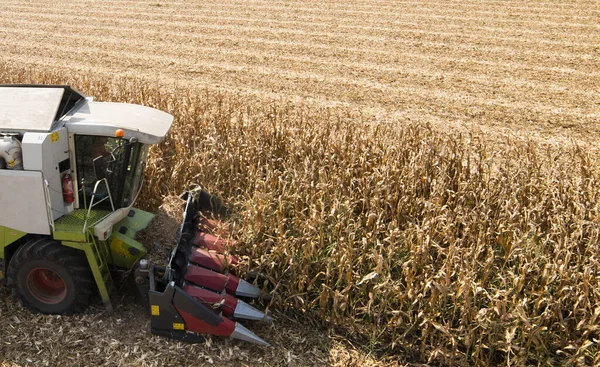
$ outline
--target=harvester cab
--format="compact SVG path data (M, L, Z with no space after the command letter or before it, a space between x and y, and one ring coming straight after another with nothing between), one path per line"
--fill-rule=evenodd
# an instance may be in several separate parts
M224 335L265 345L264 341L232 319L237 318L268 320L266 315L235 296L258 297L261 290L229 273L226 265L237 261L232 257L225 258L223 241L207 232L212 228L198 212L209 210L214 199L207 193L199 190L184 193L184 218L171 255L163 264L152 265L145 260L146 248L134 238L137 233L148 226L155 215L133 207L142 187L149 146L160 142L169 131L174 117L166 113L146 106L121 103L97 102L68 86L0 85L0 169L0 205L5 209L0 214L0 279L4 278L24 305L37 312L56 314L68 314L82 310L89 303L97 289L107 311L112 312L111 295L114 291L113 273L118 270L135 270L135 281L149 307L154 333L188 341L199 341L204 333Z

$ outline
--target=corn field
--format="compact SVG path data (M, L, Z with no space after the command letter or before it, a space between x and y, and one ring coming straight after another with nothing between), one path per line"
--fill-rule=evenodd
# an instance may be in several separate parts
M489 140L482 132L454 133L421 123L399 125L384 119L377 120L343 108L318 108L282 101L261 104L247 97L183 88L157 87L137 79L113 79L4 67L0 68L0 80L5 83L32 82L57 84L66 80L98 99L139 103L168 111L176 117L169 138L152 149L141 205L156 210L164 195L180 193L190 183L197 183L223 198L230 211L228 219L240 240L238 252L248 258L244 271L259 270L267 276L264 287L276 287L271 307L285 313L306 315L376 351L411 362L450 365L568 365L599 364L598 341L600 283L598 186L600 169L596 154L575 144L541 144L518 136Z
M176 116L168 138L151 149L143 191L136 205L159 213L170 198L197 184L223 199L228 210L224 218L231 227L242 262L238 271L241 275L258 272L265 275L258 284L275 297L264 305L279 317L270 332L277 341L271 351L257 351L223 341L187 348L168 341L138 337L134 326L94 313L67 321L48 317L25 322L17 306L0 298L0 319L10 312L0 327L0 363L47 364L142 365L200 365L212 363L246 365L507 365L599 365L600 287L599 203L600 153L595 145L600 133L599 5L597 1L511 0L474 1L437 0L309 1L287 0L126 0L97 2L85 0L7 0L0 3L0 83L66 83L97 100L136 103L158 108ZM319 325L327 335L294 333L297 323L275 332L287 320L298 320L313 332ZM24 343L31 343L38 359L17 359ZM27 322L36 327L27 341L17 343ZM126 318L136 321L136 310L124 307ZM63 339L79 348L64 348ZM77 328L82 334L60 334Z

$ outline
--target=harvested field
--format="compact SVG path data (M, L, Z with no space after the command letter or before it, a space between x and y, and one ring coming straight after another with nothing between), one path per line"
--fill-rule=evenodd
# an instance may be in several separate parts
M546 137L585 140L598 133L600 73L600 30L598 26L600 7L596 1L557 2L553 1L510 2L448 1L307 2L254 0L202 1L11 1L0 3L0 30L2 61L17 65L140 77L156 82L206 88L267 98L301 100L321 105L351 107L408 120L462 127L480 126L494 130L512 129Z
M600 136L600 4L593 1L486 1L271 2L267 1L74 1L0 2L0 83L68 83L100 100L138 102L170 112L177 118L169 138L153 149L141 206L156 211L168 195L175 195L192 184L201 184L222 198L231 210L228 220L244 260L239 272L260 271L277 284L259 284L275 295L269 306L281 320L258 331L274 337L275 349L257 351L245 345L214 338L208 346L188 347L149 336L143 310L125 297L116 316L104 315L97 307L77 318L40 317L21 309L1 286L0 316L9 320L0 331L0 364L84 364L92 354L99 365L133 365L218 363L233 364L382 364L395 363L445 365L590 365L599 363L600 283L600 157L594 145ZM55 357L49 356L61 339L46 345L46 324L74 331L73 340L87 340ZM21 324L33 336L22 342ZM107 353L113 345L131 354ZM242 351L242 359L228 354L232 347ZM97 335L99 321L108 326Z
M33 315L13 300L7 288L0 286L0 315L3 319L0 329L0 367L29 366L189 366L212 365L221 366L276 365L311 366L356 364L361 365L397 365L392 362L377 361L341 337L330 337L316 325L311 328L306 327L306 320L293 320L285 317L278 319L276 327L257 324L251 325L255 332L271 336L272 347L267 349L217 338L209 339L206 343L194 345L173 341L150 334L150 324L147 310L141 307L133 297L123 297L113 315L104 314L102 306L93 307L84 314L66 317L43 315ZM136 289L121 289L134 293Z

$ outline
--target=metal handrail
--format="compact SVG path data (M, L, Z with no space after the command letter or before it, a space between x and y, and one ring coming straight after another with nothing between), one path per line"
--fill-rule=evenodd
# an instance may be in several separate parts
M46 200L46 204L50 225L52 229L52 232L55 232L55 225L52 210L52 205L51 201L49 188L50 188L49 182L46 180L44 180L45 188Z
M103 179L96 181L93 192L92 191L92 196L85 219L83 229L83 233L85 234L87 230L87 222L91 212L91 209L96 205L108 199L110 200L112 211L111 213L115 211L114 203L113 202L112 197L107 179L103 177ZM95 203L94 202L97 190L100 183L104 182L107 192L108 196L103 198ZM110 213L99 220L93 223L91 226L95 225L110 215Z

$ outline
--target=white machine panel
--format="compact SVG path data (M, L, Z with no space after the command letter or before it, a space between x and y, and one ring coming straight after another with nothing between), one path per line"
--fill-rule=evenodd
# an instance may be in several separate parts
M0 90L0 129L7 131L50 131L53 123L64 92L63 88L7 87L2 87Z
M164 137L170 128L173 121L173 116L162 111L152 108L140 105L120 103L100 102L94 102L88 99L80 107L69 114L65 115L64 121L70 133L86 135L91 135L114 136L116 129L123 129L125 133L124 138L129 139L135 136L141 143L148 144L155 144L160 142Z
M51 233L46 202L44 183L41 172L31 172L19 170L0 170L0 207L0 225L25 232L32 233L49 235Z
M29 132L24 134L22 142L23 160L24 169L28 171L41 171L45 180L48 181L53 219L57 219L69 211L64 203L62 194L61 171L60 163L69 159L68 146L68 134L65 127L51 133L33 133ZM70 165L66 161L62 171L64 172L69 170Z

